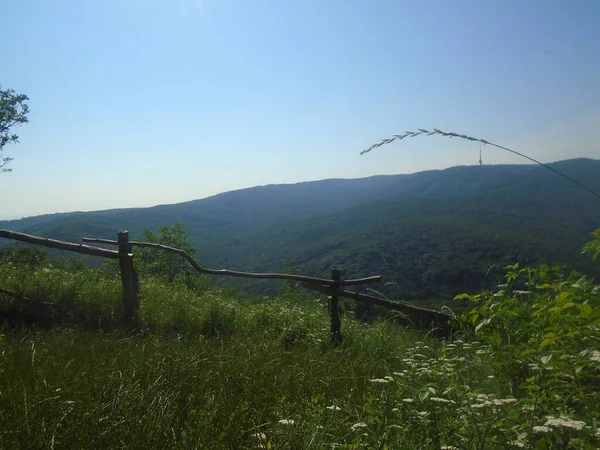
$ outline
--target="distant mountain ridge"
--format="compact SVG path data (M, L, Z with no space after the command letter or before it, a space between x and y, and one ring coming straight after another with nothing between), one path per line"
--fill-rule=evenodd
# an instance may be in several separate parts
M379 273L399 286L386 290L390 295L412 298L446 297L485 281L490 274L489 266L499 267L514 260L532 263L544 262L569 265L595 275L598 267L578 253L592 231L600 226L600 200L567 180L538 165L456 166L408 175L377 176L359 179L337 179L281 185L271 185L231 191L201 200L151 207L47 215L12 221L0 221L2 228L77 242L83 236L114 238L118 229L130 229L135 237L140 230L178 221L185 223L198 256L206 265L247 270L282 270L293 268L309 275L324 276L333 265L342 266L346 276L361 276ZM572 159L550 165L600 193L600 160ZM270 293L274 285L244 283L243 288Z

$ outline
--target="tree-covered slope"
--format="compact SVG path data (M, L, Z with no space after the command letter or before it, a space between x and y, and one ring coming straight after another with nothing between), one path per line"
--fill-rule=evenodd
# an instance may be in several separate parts
M254 270L280 270L291 267L309 274L324 276L334 266L342 268L346 277L380 274L388 281L396 284L383 290L390 295L406 299L447 298L461 291L479 288L483 284L493 284L503 265L514 262L568 265L588 273L597 274L598 269L576 251L589 239L589 235L600 223L600 202L587 192L568 181L540 167L521 167L514 171L505 167L461 167L437 173L429 183L414 183L411 187L412 195L404 194L397 197L361 205L338 213L276 227L238 239L229 251L240 266ZM576 160L558 164L553 167L573 176L588 186L600 191L600 164L596 161ZM259 288L269 290L270 286L265 284Z
M156 229L159 225L183 222L190 233L190 242L197 250L196 256L207 265L245 270L280 271L291 268L307 274L325 276L332 266L342 267L345 277L380 274L397 286L388 285L384 291L395 298L447 298L457 292L479 288L482 283L493 282L499 268L510 262L565 264L593 274L595 269L573 249L581 248L600 221L600 202L588 192L543 167L532 165L457 167L408 175L382 176L353 180L328 180L287 185L271 185L229 192L205 199L172 205L47 216L0 223L0 227L72 241L88 236L114 238L118 229L130 229L136 238L142 229ZM555 163L551 167L600 192L600 160L576 159ZM273 291L273 283L244 282L244 287L257 292Z

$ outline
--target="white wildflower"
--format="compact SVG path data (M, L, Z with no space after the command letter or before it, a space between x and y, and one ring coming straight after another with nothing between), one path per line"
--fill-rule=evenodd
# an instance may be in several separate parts
M342 409L338 406L336 405L332 405L327 407L326 408L326 409L334 411L338 411Z
M389 381L394 381L393 377L388 375L389 376L386 376L383 378Z
M600 351L596 350L594 350L591 355L590 358L591 360L596 362L600 362Z
M471 405L472 408L496 407L512 403L517 402L517 399L513 398L499 399L494 399L482 401L483 399L478 396L478 399L481 403Z
M261 440L266 440L267 438L266 434L264 433L255 433L250 436L252 437Z
M458 447L452 446L444 445L439 448L442 450L459 450Z
M515 398L507 398L505 399L495 399L491 401L493 406L501 406L503 405L517 402L517 399Z
M294 425L295 423L296 422L292 419L283 419L279 420L279 423L285 425Z
M455 402L451 400L439 397L430 397L429 399L432 401L442 403L446 403L455 404Z
M405 398L401 401L408 403L414 403L414 399L410 398Z
M533 428L533 432L536 433L548 433L551 431L549 427L547 426L534 426Z
M381 378L378 378L369 380L371 383L386 383L390 382L386 379Z
M582 430L586 426L585 422L571 419L567 417L563 416L556 418L552 416L548 416L545 425L551 427L556 427L571 428L577 430Z
M357 429L366 428L367 426L368 425L364 422L359 422L352 425L351 428L352 431L356 431Z

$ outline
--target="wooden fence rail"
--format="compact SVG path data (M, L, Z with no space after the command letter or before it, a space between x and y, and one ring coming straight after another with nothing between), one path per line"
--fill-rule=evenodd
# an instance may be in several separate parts
M0 229L0 237L24 242L32 244L45 246L51 248L59 249L93 256L98 256L107 258L116 259L123 257L130 257L133 255L120 255L119 252L113 250L109 250L97 247L93 247L82 244L71 243L53 239L39 237L12 231Z
M331 336L332 342L342 342L341 327L341 321L339 313L339 298L344 297L381 306L422 318L427 323L447 327L452 317L448 314L438 311L411 305L406 303L385 299L340 289L345 286L354 286L373 283L381 281L381 276L375 276L359 279L341 280L341 270L332 268L331 279L324 279L290 274L268 273L257 273L241 272L224 269L208 269L201 266L191 255L180 249L159 244L146 242L130 241L131 246L154 248L178 254L185 258L195 269L201 273L211 275L219 275L259 279L272 279L291 280L301 282L301 287L325 293L331 297L330 309L331 315ZM118 241L94 238L82 238L82 242L118 245Z
M316 283L328 286L334 286L336 282L330 279L324 279L290 274L268 273L254 273L234 271L225 269L208 269L201 266L193 257L183 250L176 248L154 243L133 241L128 241L131 246L154 248L159 249L178 254L185 258L196 270L204 274L229 276L246 278L265 279L275 279L290 280L307 283ZM342 286L349 286L381 282L381 276L373 276L367 278L337 281L337 285ZM118 241L104 239L90 238L82 238L82 242L89 242L113 245L119 245Z
M119 231L117 240L90 238L82 238L82 242L105 244L118 246L118 251L44 238L6 230L0 230L0 237L73 252L119 260L119 264L123 289L123 322L126 328L135 329L139 327L138 315L139 301L139 281L133 262L133 246L153 248L177 254L183 257L200 273L210 275L240 277L244 278L289 280L300 282L303 288L325 293L331 297L330 305L331 323L331 343L342 343L339 297L344 297L401 311L425 319L428 323L447 328L452 317L442 312L414 306L401 302L388 300L342 289L344 287L362 285L381 282L381 275L358 279L341 280L341 269L331 269L331 279L319 278L291 274L269 273L254 273L234 271L225 269L210 269L202 267L194 258L183 250L155 243L130 241L128 231Z

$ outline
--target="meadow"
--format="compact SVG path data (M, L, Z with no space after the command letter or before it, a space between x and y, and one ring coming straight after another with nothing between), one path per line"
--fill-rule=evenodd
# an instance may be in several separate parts
M0 448L104 448L311 449L594 449L600 447L600 313L600 287L586 277L547 267L534 268L508 267L505 283L493 290L458 297L473 304L471 309L456 317L457 334L448 339L436 339L430 332L399 326L394 315L361 322L348 311L342 318L343 345L329 344L329 318L326 297L315 297L291 288L276 298L246 296L232 290L215 287L205 277L178 279L170 283L156 277L141 276L141 332L120 330L121 283L115 271L32 260L26 262L5 258L0 265L0 285L25 297L28 301L0 294L3 309L24 322L4 323L0 345Z

